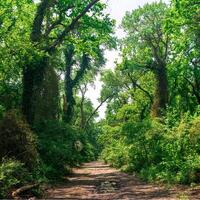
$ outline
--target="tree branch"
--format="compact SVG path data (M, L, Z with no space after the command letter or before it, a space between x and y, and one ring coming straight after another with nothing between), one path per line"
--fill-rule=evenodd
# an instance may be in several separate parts
M153 99L149 92L143 88L138 84L137 85L137 81L133 80L133 79L130 74L131 73L128 73L128 77L129 77L133 85L134 86L135 86L146 94L149 98L151 102L152 103L153 103Z
M193 93L195 96L197 100L198 104L200 104L200 94L198 90L192 82L192 80L191 82L188 78L184 77L185 80L191 85Z
M33 184L31 185L27 185L20 188L13 192L12 192L11 196L15 199L19 199L19 194L26 191L34 188L39 186L39 184Z
M76 86L79 81L83 76L85 72L89 65L90 60L88 55L87 55L84 53L82 57L82 61L80 67L80 68L77 72L76 76L75 77L72 81L73 88L75 86Z
M100 107L109 99L113 97L115 94L112 94L107 97L102 101L100 103L96 108L91 114L86 121L84 128L86 128L89 122L92 118L97 112Z
M42 0L40 4L38 6L36 14L34 19L33 24L31 35L31 41L34 42L39 42L41 38L42 30L42 24L44 20L45 14L46 11L49 5L49 0Z
M61 44L67 34L68 33L72 30L73 30L78 21L79 21L97 2L101 0L92 0L84 9L78 16L73 19L71 23L67 26L54 42L47 50L51 50L50 51L55 49L55 47Z

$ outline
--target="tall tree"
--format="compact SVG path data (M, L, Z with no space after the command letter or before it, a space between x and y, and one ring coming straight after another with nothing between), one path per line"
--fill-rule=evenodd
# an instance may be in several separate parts
M123 20L122 26L127 33L127 37L123 40L124 44L122 45L123 51L124 64L128 63L129 67L130 65L132 69L150 70L155 74L156 86L153 102L152 109L152 115L158 117L162 115L162 113L166 108L168 101L168 89L167 70L167 66L169 54L169 44L170 42L168 33L165 31L164 26L165 14L167 7L164 3L160 2L159 3L147 4L143 7L135 10L130 13L127 13Z
M74 91L88 73L90 74L91 78L94 78L101 68L105 63L104 54L104 49L111 48L115 47L115 40L113 36L112 36L114 24L113 20L110 19L108 15L105 15L98 11L94 17L87 17L82 27L81 25L78 30L73 31L70 38L68 38L68 43L66 43L66 47L64 48L65 62L65 67L64 71L65 75L65 86L66 102L66 106L64 115L64 119L66 122L70 122L73 116L73 106L75 105L74 96Z
M80 19L84 17L89 10L95 15L96 10L91 8L100 0L84 1L66 1L46 0L42 0L38 5L33 23L32 30L30 37L31 42L36 49L34 57L34 62L27 63L23 70L23 111L29 123L32 123L34 120L35 110L35 106L37 106L37 94L42 95L42 88L41 86L45 76L48 76L48 69L53 67L51 63L54 55L57 49L63 42L71 31L75 29ZM101 7L103 6L99 3L96 8ZM53 74L55 74L51 69Z

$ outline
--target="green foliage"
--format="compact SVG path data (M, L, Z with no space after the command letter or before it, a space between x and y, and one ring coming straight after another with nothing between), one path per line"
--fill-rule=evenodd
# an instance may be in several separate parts
M141 177L148 181L152 181L156 180L165 182L176 183L182 183L187 184L193 182L199 182L200 160L200 148L199 144L200 140L200 116L189 117L186 115L177 126L169 127L169 126L158 121L146 120L142 122L130 121L123 124L120 133L118 129L109 127L109 129L113 130L109 142L103 142L105 146L102 152L102 158L110 163L127 171L135 171L139 173ZM100 137L106 137L101 135Z
M102 159L114 166L130 172L135 171L146 180L185 184L200 181L200 119L199 114L200 92L199 9L199 3L194 0L172 0L170 5L166 5L162 1L145 5L131 12L127 12L122 22L122 27L127 34L120 42L122 61L116 64L115 70L100 71L105 62L104 51L116 47L116 39L113 35L115 22L103 11L106 7L105 3L98 2L92 6L88 12L82 13L91 1L87 0L73 0L47 1L36 2L31 0L2 0L0 4L0 126L0 156L2 160L0 166L0 198L5 198L13 187L17 187L29 182L42 182L62 177L71 170L72 166L78 166L83 162L96 159L100 150ZM99 123L95 123L95 119L98 115L94 110L92 103L86 96L89 84L94 83L96 76L100 72L103 84L100 101L107 100L106 119ZM7 110L21 108L32 126L31 128L18 112ZM166 110L161 112L158 119L150 117L150 111L161 111ZM61 118L66 114L70 125L63 122ZM72 21L78 16L83 16L78 20Z
M85 134L81 131L70 126L62 122L56 121L50 121L39 124L35 129L38 134L38 150L40 154L43 164L44 172L47 178L53 179L54 178L61 177L65 174L70 172L70 168L74 166L78 166L81 162L89 160L93 157L92 149L86 138Z
M94 117L91 118L87 131L79 130L78 128L83 117L79 115L79 110L77 110L77 118L74 127L67 125L62 122L54 121L42 122L46 120L57 119L64 114L59 101L59 97L62 92L60 89L60 73L63 75L66 71L64 64L63 51L68 45L73 44L75 48L75 54L73 62L73 69L71 69L70 80L76 79L73 90L77 89L86 76L91 76L89 82L94 79L99 70L105 63L103 52L107 48L111 48L115 46L115 39L112 34L114 31L114 22L108 15L104 14L105 4L99 2L94 5L88 13L82 13L90 2L89 0L80 1L80 0L75 1L69 0L56 2L44 5L43 9L38 9L43 2L37 3L31 0L6 0L0 2L0 74L0 158L6 157L17 159L15 160L2 160L0 167L0 197L4 198L12 187L17 187L29 182L43 182L49 179L61 177L74 166L78 166L82 162L96 159L98 153L94 146L96 143L96 130L91 128L94 123ZM9 109L22 109L29 123L30 122L35 122L37 138L30 127L19 113L14 111L6 113ZM84 104L83 110L85 118L89 117L93 109L91 102L88 99ZM91 61L87 68L84 62L81 64L82 55L87 55ZM71 25L72 20L76 18L81 12L83 15L81 19L77 20L78 24ZM37 24L37 20L40 19L39 15L44 16L41 22ZM60 41L52 48L52 47L59 39ZM31 116L29 120L29 108Z
M199 46L199 36L200 32L199 15L199 7L198 3L194 0L179 0L181 1L172 0L172 2L169 10L166 14L166 18L165 27L166 31L173 37L172 43L174 51L172 56L175 57L171 61L169 73L170 80L171 103L177 107L185 112L189 111L193 112L196 107L200 102L199 89L200 81L200 69L199 71L200 64L199 59L200 55Z
M77 106L73 111L75 117L70 126L58 121L47 121L50 120L59 120L63 114L62 104L62 100L59 99L62 93L60 81L67 70L67 65L68 59L65 63L63 52L68 46L73 45L75 50L73 60L73 66L70 70L69 78L70 82L75 79L73 83L72 93L89 77L86 83L92 82L100 69L105 63L104 54L104 49L115 47L115 39L113 36L115 22L103 11L106 7L105 3L98 2L91 7L85 14L84 10L92 3L88 0L68 0L51 2L45 1L36 2L31 0L6 0L0 2L0 75L0 158L5 156L9 158L15 158L20 161L13 161L13 171L18 173L18 162L22 162L24 167L30 172L32 177L29 181L35 180L40 182L47 181L46 177L50 179L60 177L73 166L77 166L84 161L94 160L98 153L94 146L96 145L96 130L94 124L95 113L90 119L87 125L87 131L79 130L79 126L83 129L87 119L93 111L92 103L88 100L82 103L77 101ZM14 111L6 113L9 109L22 109L27 120L32 126L28 125L21 115ZM9 175L5 178L15 185L16 181ZM82 62L83 55L88 58L89 64ZM82 115L79 114L79 106L83 111ZM10 188L9 183L4 183L5 187ZM33 130L37 133L38 138L34 135ZM6 188L2 189L7 192Z
M33 169L37 164L38 160L38 154L36 148L36 137L31 130L29 126L23 118L20 113L14 110L10 110L12 111L7 112L4 117L0 122L0 158L2 158L6 156L9 157L14 157L18 160L19 160L26 165L29 169Z
M106 114L106 119L101 123L102 128L99 140L102 150L101 157L107 162L126 171L137 172L140 176L149 181L160 181L174 183L182 183L186 184L200 181L199 172L200 154L199 143L200 131L199 126L200 122L199 113L200 96L199 43L199 5L196 1L182 0L178 1L172 0L171 5L167 5L162 2L156 2L151 4L147 4L131 12L127 12L122 22L122 26L127 34L121 41L121 49L122 61L116 64L116 68L113 72L109 71L104 73L102 77L103 84L102 95L107 95L115 93L113 98L108 103ZM164 108L160 113L159 118L152 118L154 112L163 104L166 99Z
M28 176L28 172L22 163L16 160L12 159L2 159L2 162L0 162L0 198L5 198L9 196L6 196L10 191L11 188L18 186L27 182L25 181L28 180L29 174Z
M0 2L0 59L1 57L0 64L0 103L6 110L13 109L19 109L21 104L22 86L21 75L22 71L22 67L25 65L26 61L31 59L34 48L30 43L29 38L31 27L31 23L33 18L33 14L35 10L35 6L32 1L28 0L12 0L6 0Z

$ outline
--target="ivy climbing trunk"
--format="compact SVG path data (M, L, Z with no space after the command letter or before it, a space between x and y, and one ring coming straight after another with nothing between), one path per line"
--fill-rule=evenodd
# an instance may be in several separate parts
M88 68L89 68L90 59L88 55L84 53L83 54L80 60L79 65L80 65L78 69L76 71L75 76L72 80L72 72L74 72L73 66L75 65L73 64L77 64L74 59L75 51L74 52L74 47L73 45L69 45L65 50L64 55L65 53L65 65L66 63L65 72L65 97L66 97L63 110L64 112L63 116L63 120L67 123L70 123L73 117L73 111L75 103L74 94L73 96L73 91L77 86Z
M32 114L33 111L32 106L33 87L34 81L33 82L32 70L28 70L26 69L30 67L27 67L23 69L23 88L22 105L22 110L25 117L29 124L30 123L31 123L33 119Z
M25 116L29 124L33 124L34 120L34 114L35 110L34 105L36 105L36 94L35 96L37 90L37 93L41 88L41 84L44 76L45 68L47 64L47 59L45 56L39 59L34 59L38 61L37 62L33 62L27 63L23 70L23 90L22 109L23 113ZM32 31L30 36L30 40L33 45L35 44L39 44L41 39L42 29L42 25L45 15L46 12L49 6L50 1L48 0L42 0L40 4L38 5L34 20L33 22Z
M56 73L51 64L51 60L47 57L43 57L38 63L32 64L27 65L27 67L23 69L23 99L22 106L23 112L29 124L33 124L40 121L45 120L50 120L57 119L58 113L59 102L58 101L59 95L58 78Z
M73 58L74 54L74 47L73 45L69 45L65 50L65 65L66 63L65 70L65 101L63 109L63 120L67 123L69 123L71 121L73 113L73 107L75 103L75 101L73 97L73 81L71 77L72 69L74 62Z
M156 83L156 87L153 102L152 106L151 113L153 117L161 117L166 108L168 101L168 84L167 75L166 66L164 65L160 65L155 71Z
M35 93L35 101L33 102L34 110L34 123L36 123L40 122L44 120L54 120L58 119L59 111L59 81L58 76L50 62L46 65L42 81L40 85L40 87Z
M45 68L46 61L45 57L44 59L37 63L31 63L27 64L27 66L23 68L23 87L22 106L22 110L25 117L29 124L32 124L34 120L34 112L35 108L34 107L36 99L36 95L35 97L36 91L37 91L41 88L40 86L42 82ZM37 69L39 68L40 70Z
M45 103L39 104L38 98L49 96L48 101L52 101L49 105L55 105L53 102L55 98L53 97L59 93L57 92L53 94L50 88L44 86L44 83L49 84L48 80L54 80L54 84L58 86L58 84L52 64L48 65L53 59L58 46L62 45L65 38L72 30L74 30L76 25L79 21L99 0L93 0L85 5L81 12L77 13L68 25L64 26L63 31L59 30L60 34L56 38L52 40L49 36L51 31L55 30L58 24L56 23L62 24L62 20L55 21L51 25L51 21L49 21L49 17L47 17L51 10L51 8L55 7L58 1L54 0L41 0L37 7L37 8L33 22L32 29L30 36L30 41L36 49L34 49L37 53L30 56L32 57L37 54L44 52L49 56L43 56L39 62L29 63L24 67L23 72L23 96L22 109L25 116L27 120L30 124L33 124L36 115L39 116L37 112L38 110L36 106L41 106L39 111L45 110L47 111ZM68 104L67 114L72 113L73 97L73 85L68 84L66 90L67 106ZM41 120L44 117L44 119L52 118L52 113L48 116L42 116L44 112L39 112L41 116L40 115ZM66 6L65 14L71 8L70 4L68 8L68 6ZM81 77L82 73L79 73L77 77L78 81L80 77ZM75 10L75 6L71 7ZM32 60L38 60L36 58ZM76 83L76 80L73 82ZM52 96L52 98L49 97Z
M75 103L75 101L73 95L73 89L72 84L68 82L66 85L65 90L66 90L65 95L66 93L66 105L65 105L66 107L64 109L64 115L63 119L66 123L70 123L73 117L73 110Z

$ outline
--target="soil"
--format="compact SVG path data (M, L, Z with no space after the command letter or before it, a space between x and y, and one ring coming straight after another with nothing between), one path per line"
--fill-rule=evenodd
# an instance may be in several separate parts
M149 184L142 181L135 175L130 175L119 171L102 162L97 161L84 164L82 167L73 170L73 175L66 178L66 183L59 185L55 186L48 190L47 195L48 198L54 199L81 200L81 199L88 200L173 200L180 199L185 200L189 199L192 200L196 200L200 199L200 188L198 187L194 188L181 186L177 186L172 188L168 188L165 186L153 184Z

